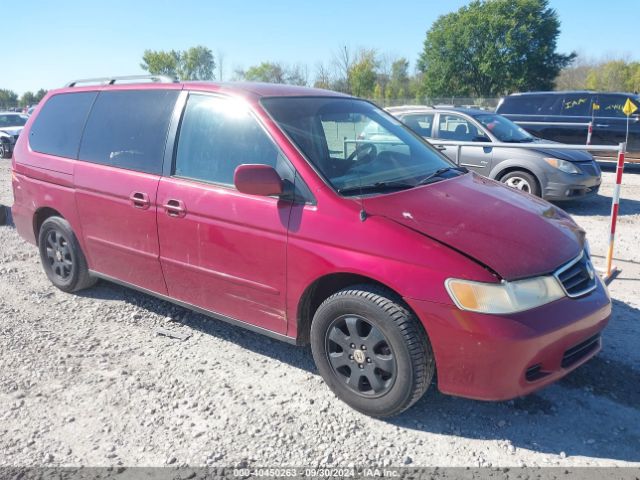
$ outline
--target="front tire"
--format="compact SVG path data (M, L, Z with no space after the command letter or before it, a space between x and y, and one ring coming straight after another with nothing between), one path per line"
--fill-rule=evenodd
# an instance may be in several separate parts
M69 223L61 217L50 217L42 223L39 233L38 243L42 265L49 280L58 288L66 292L72 292L87 288L95 284L97 280L90 275L85 257L81 249L78 241Z
M531 174L527 172L519 170L512 171L500 178L500 181L509 187L526 192L539 197L541 196L540 188L537 179Z
M311 328L311 346L314 359L320 373L331 390L343 401L360 412L375 417L387 417L396 415L407 409L420 399L430 385L435 369L433 353L427 336L420 322L395 295L384 289L368 285L359 285L339 291L323 302L315 313Z

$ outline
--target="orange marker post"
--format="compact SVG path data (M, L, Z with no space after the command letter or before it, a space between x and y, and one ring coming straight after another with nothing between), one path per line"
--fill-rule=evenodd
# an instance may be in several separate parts
M611 219L611 224L609 242L606 261L606 267L605 280L610 279L616 268L612 266L613 254L614 247L616 226L619 207L621 184L624 166L626 147L626 143L619 143L618 157L616 169L616 181L612 200Z

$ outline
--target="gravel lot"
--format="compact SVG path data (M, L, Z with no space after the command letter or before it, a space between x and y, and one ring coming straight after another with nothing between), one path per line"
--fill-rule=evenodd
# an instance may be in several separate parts
M417 405L397 418L385 421L371 419L352 410L336 399L318 376L308 349L298 348L239 329L107 282L73 296L54 289L42 272L36 249L22 241L11 226L0 227L0 466L70 465L105 466L201 465L308 466L386 465L437 466L640 465L640 227L640 172L625 175L615 262L623 271L610 287L614 303L612 322L604 334L604 352L564 380L536 394L510 402L487 403L447 397L433 387ZM596 260L605 254L613 175L606 171L600 196L565 207L587 231ZM0 203L11 205L9 160L0 160ZM156 326L191 335L184 341L154 334Z

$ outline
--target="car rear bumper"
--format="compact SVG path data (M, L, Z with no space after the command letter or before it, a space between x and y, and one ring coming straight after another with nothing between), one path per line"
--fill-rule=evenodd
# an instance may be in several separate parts
M406 299L421 319L427 331L435 354L439 388L443 393L483 400L505 400L528 394L559 379L591 358L601 349L600 333L608 322L611 310L610 299L602 283L598 282L597 289L584 297L576 299L566 298L532 310L506 316L489 315L463 311L454 306Z

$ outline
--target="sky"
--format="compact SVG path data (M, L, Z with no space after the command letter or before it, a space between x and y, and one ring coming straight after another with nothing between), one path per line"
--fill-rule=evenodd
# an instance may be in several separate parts
M437 18L466 4L468 0L322 0L221 0L112 0L108 1L78 0L20 0L3 9L3 17L10 15L12 20L3 22L2 65L0 88L12 89L18 93L59 87L74 79L105 76L141 74L140 61L145 49L181 50L197 45L209 46L217 60L223 54L223 80L230 80L234 70L267 61L308 64L311 81L318 61L328 63L340 46L376 48L379 52L406 57L413 67L421 51L426 32ZM558 12L561 23L558 51L565 54L574 51L595 59L607 56L624 56L629 59L640 60L640 42L637 35L640 16L640 0L550 0L550 6Z

